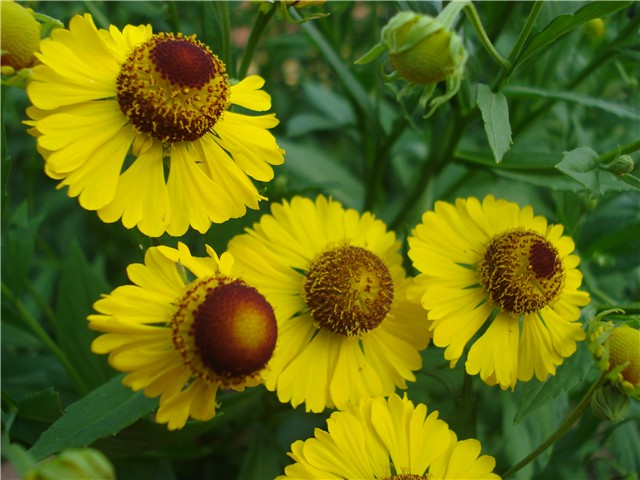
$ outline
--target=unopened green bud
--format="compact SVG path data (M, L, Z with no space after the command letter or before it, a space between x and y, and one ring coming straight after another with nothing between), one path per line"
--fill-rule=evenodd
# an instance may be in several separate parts
M607 384L597 390L592 397L591 402L592 412L599 417L614 422L624 419L629 409L629 397L625 394L615 385Z
M82 449L72 449L66 450L56 457L42 462L38 464L30 471L25 475L24 480L52 480L56 479L75 480L108 480L115 479L115 472L113 466L103 454L97 450L89 448Z
M620 176L631 173L635 167L634 162L631 156L627 155L621 155L616 157L613 161L606 166L606 169L615 175Z

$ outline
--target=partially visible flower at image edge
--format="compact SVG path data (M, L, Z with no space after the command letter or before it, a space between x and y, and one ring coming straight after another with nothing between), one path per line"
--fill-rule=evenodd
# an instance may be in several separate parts
M74 449L67 449L54 456L37 463L34 467L25 474L22 480L111 480L116 478L114 467L106 456L98 450L90 448L76 448Z
M136 391L142 389L147 397L160 397L156 419L157 423L167 423L170 430L182 428L189 417L199 420L209 420L215 416L217 390L223 388L241 391L262 382L277 341L277 325L272 307L259 292L234 274L232 255L225 253L220 257L208 246L209 257L193 257L185 245L180 242L177 249L163 246L150 248L146 253L144 264L130 264L126 271L133 285L121 286L95 303L94 308L98 313L88 316L89 328L104 333L92 342L92 352L109 355L109 364L117 370L127 372L122 383Z
M142 233L156 238L166 232L174 236L182 236L190 226L204 234L213 222L220 223L244 215L247 207L256 209L262 197L251 179L268 182L274 175L271 165L283 164L283 154L269 130L279 124L274 114L248 115L232 111L232 105L256 111L265 111L271 108L271 97L261 89L265 80L254 74L233 85L229 81L225 66L212 51L193 36L167 33L153 34L151 26L127 26L121 31L112 25L109 30L97 29L90 14L71 18L68 29L59 28L40 43L40 52L34 54L42 64L35 67L26 92L33 105L27 111L31 134L37 137L38 150L45 159L45 172L53 179L61 180L57 188L69 186L68 195L79 199L80 206L88 210L96 210L102 221L110 223L121 219L126 228L138 227Z
M461 357L467 343L472 342L465 363L466 371L472 375L479 374L485 383L513 389L518 381L528 381L535 375L540 382L556 372L556 367L576 351L576 342L584 340L585 334L580 321L580 308L590 302L588 293L578 290L583 277L578 269L579 257L573 254L574 244L570 237L562 235L562 225L548 225L546 218L534 215L531 205L520 208L517 204L488 195L481 203L477 198L458 199L455 204L440 201L436 203L433 211L426 212L408 240L409 248L408 254L419 273L410 295L420 299L432 322L434 345L446 348L444 355L453 368Z
M3 0L1 4L1 19L2 27L0 31L2 52L1 57L2 73L13 73L13 71L31 67L35 61L34 53L37 49L40 41L40 25L35 19L31 10L12 0Z
M290 201L271 205L271 214L266 214L245 233L234 237L227 247L236 259L238 271L246 281L258 288L273 306L278 320L280 348L274 356L264 385L277 393L281 402L289 402L295 407L303 403L307 411L318 412L334 407L341 408L364 397L391 395L397 387L405 389L407 380L415 381L414 372L422 367L420 351L427 347L430 339L428 317L419 305L406 299L406 290L413 280L405 276L400 253L400 243L384 223L369 212L361 214L353 209L346 209L338 202L320 195L314 200L297 196Z
M293 443L289 455L296 463L285 467L285 474L276 479L321 479L334 478L357 479L411 480L442 479L500 479L494 472L495 460L492 456L481 455L481 443L475 439L458 440L456 435L443 420L439 419L437 410L428 414L427 407L423 404L414 405L411 401L394 394L387 399L379 397L364 399L357 404L348 405L344 411L334 412L327 421L327 431L316 428L314 437L305 441L299 440Z
M607 377L612 384L618 386L626 395L640 400L640 330L627 325L616 325L610 322L599 322L589 334L589 346L600 370L607 373Z

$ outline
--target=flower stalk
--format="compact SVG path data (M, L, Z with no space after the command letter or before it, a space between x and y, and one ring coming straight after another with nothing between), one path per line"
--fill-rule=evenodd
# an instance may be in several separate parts
M603 372L596 381L585 394L569 416L565 420L552 435L547 438L543 443L521 461L500 475L502 479L509 477L523 468L534 460L548 448L558 440L565 434L590 406L592 397L606 379L606 372Z

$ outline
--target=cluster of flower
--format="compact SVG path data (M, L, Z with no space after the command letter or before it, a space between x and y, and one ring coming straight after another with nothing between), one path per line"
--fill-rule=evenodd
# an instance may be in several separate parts
M408 255L419 275L408 276L402 266L401 243L374 214L357 212L321 195L314 199L298 197L275 205L251 228L231 240L225 253L195 258L186 245L150 247L143 263L127 267L132 285L121 286L95 303L96 313L88 317L90 327L102 333L91 346L95 353L108 354L112 368L125 372L124 385L161 400L155 420L180 430L189 418L208 421L216 414L216 393L220 388L239 390L262 383L282 401L315 413L336 407L328 425L329 434L291 445L295 463L285 471L292 478L340 471L353 478L419 478L428 471L436 478L493 478L494 458L481 455L478 440L459 441L439 415L394 394L396 388L405 389L422 365L421 352L433 341L453 367L464 355L466 372L503 389L515 388L517 382L551 376L584 338L579 309L589 303L589 295L579 289L582 281L573 242L559 225L551 225L527 207L492 197L459 199L455 204L437 202L408 237ZM192 35L153 33L150 26L97 29L90 15L73 17L67 28L59 28L40 43L27 87L30 102L28 126L44 159L46 173L103 220L138 229L147 236L181 236L191 227L203 234L214 224L241 216L263 199L251 180L270 181L285 154L270 131L278 122L274 114L246 115L230 110L233 105L263 113L272 107L262 77L250 76L233 85L218 57ZM465 54L458 40L437 25L404 15L386 30L391 62L401 75L428 84L460 76ZM437 59L444 74L424 82L420 72L405 71L413 56L435 44L446 44L446 55ZM371 455L363 465L352 464L363 450ZM396 42L409 42L409 48L394 50ZM421 44L425 29L430 33L427 47ZM453 84L445 99L454 94L458 87Z

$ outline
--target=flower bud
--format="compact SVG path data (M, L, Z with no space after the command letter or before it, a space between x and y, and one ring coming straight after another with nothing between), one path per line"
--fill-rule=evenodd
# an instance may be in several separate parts
M620 155L604 167L609 171L615 175L620 176L631 173L635 167L634 162L632 157L628 155Z
M389 82L401 77L415 86L423 87L423 92L418 102L422 108L429 107L425 119L458 92L464 71L467 55L461 39L451 28L458 14L468 1L450 2L437 17L406 11L400 12L390 19L381 32L381 40L355 64L364 64L370 62L386 50L395 73L385 79ZM435 84L446 81L445 94L431 99L435 89ZM402 89L398 99L405 94L406 89Z
M608 384L598 389L591 398L591 405L593 413L597 416L606 420L614 422L624 419L629 409L629 397L622 392L615 386Z
M590 335L590 348L596 360L601 371L608 372L607 377L611 383L620 387L626 395L636 398L640 398L640 330L626 325L617 326L607 322L602 322Z
M1 39L2 53L1 57L2 73L12 73L23 68L28 68L32 66L35 60L34 52L37 51L39 45L41 29L40 25L35 19L31 10L25 8L12 0L1 2Z
M24 480L52 480L56 479L77 480L111 480L116 478L113 466L105 456L100 451L89 448L82 449L69 449L64 451L59 455L53 458L39 463L25 475Z

